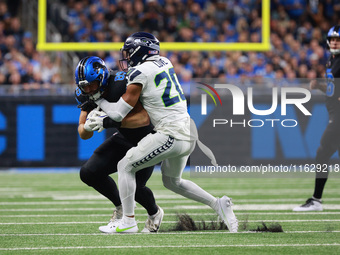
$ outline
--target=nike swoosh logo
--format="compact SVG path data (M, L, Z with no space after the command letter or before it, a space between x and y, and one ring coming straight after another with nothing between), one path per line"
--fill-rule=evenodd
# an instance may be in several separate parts
M118 225L117 227L116 230L116 232L119 232L117 233L121 232L134 228L135 226L130 227L126 228L120 229Z

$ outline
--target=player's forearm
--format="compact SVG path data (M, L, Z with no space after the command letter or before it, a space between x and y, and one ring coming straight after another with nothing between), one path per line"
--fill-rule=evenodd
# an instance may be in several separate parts
M84 128L84 124L82 123L83 124L79 124L78 127L78 133L81 139L86 140L92 137L93 135L93 131L89 132L91 131L86 131Z
M137 102L135 106L122 121L123 122L117 122L113 120L109 117L106 117L103 121L103 127L106 128L121 128L119 127L134 129L132 128L137 128L149 125L150 123L150 119L148 114L141 104L140 102Z
M145 113L131 114L131 117L129 113L122 121L123 122L118 122L113 120L109 117L106 117L103 121L103 126L105 129L110 128L118 128L122 127L123 128L127 128L132 129L141 127L146 126L150 124L149 116L148 115L145 110Z
M137 112L131 112L122 120L122 124L121 127L126 128L131 128L129 129L137 128L149 125L150 124L150 120L149 116L145 110L143 108L141 111Z
M82 110L79 117L78 132L79 135L81 139L86 140L92 137L93 136L93 132L91 131L86 131L84 128L84 127L86 120L87 116L87 112Z
M106 100L102 98L97 101L96 102L96 103L109 117L115 121L120 122L124 119L124 118L133 108L132 106L125 102L122 98L116 103L111 103Z

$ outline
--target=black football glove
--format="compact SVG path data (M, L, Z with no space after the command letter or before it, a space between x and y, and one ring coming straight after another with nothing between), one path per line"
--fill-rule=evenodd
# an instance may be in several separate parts
M90 99L88 95L81 93L80 90L76 90L75 93L75 97L78 104L78 106L77 107L82 109L84 111L89 112L96 108L97 106L94 101Z

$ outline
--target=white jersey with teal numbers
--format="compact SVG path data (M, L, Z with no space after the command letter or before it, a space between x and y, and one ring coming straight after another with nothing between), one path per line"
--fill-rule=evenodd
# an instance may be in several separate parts
M137 66L129 68L127 75L128 79L127 85L137 83L143 86L140 97L140 100L143 106L150 116L151 123L155 126L155 130L172 136L177 139L190 140L190 118L187 109L187 103L180 84L179 83L172 64L169 59L160 56L157 60L147 61Z

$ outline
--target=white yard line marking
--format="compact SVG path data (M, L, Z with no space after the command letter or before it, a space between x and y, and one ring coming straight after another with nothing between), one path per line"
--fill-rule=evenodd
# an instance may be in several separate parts
M85 221L83 222L5 222L7 223L1 222L0 225L53 225L82 224L102 224L106 222L98 221ZM247 220L244 222L281 222L314 222L322 224L324 222L340 222L340 219L318 219L316 220ZM179 221L162 221L162 224L174 224L178 222ZM139 223L141 224L145 222L138 222ZM241 224L244 221L240 221ZM214 222L218 222L216 221L211 221Z
M236 247L294 247L317 246L340 246L340 243L325 243L323 244L309 243L307 244L263 244L235 245L229 244L231 245L162 245L147 245L143 246L139 245L133 246L86 246L64 247L28 247L0 248L0 250L8 251L21 250L53 250L76 249L129 249L152 248L213 248Z
M108 217L112 215L108 214L83 214L81 215L77 214L71 215L73 214L41 214L37 215L37 214L33 215L27 214L14 215L10 214L12 215L0 215L3 218L30 218L51 217ZM278 212L280 213L272 212L258 212L244 213L238 212L237 215L340 215L340 212ZM217 214L215 213L193 213L191 212L187 215L194 216L217 216ZM180 215L177 213L166 213L166 216L175 216ZM145 212L144 214L135 214L136 217L140 217L146 216Z
M194 235L209 234L213 235L218 234L256 234L263 233L265 232L248 231L244 231L236 233L231 233L227 231L217 231L213 232L209 231L188 231L184 232L168 232L150 233L148 234L155 235ZM109 235L111 234L99 233L82 233L84 234L78 233L70 234L59 233L55 234L47 233L28 234L20 233L18 234L0 234L0 236L102 236ZM283 234L296 234L315 233L340 233L340 231L284 231ZM138 235L145 235L145 233L135 233Z
M299 204L246 204L240 205L234 205L233 208L234 211L272 211L291 210ZM108 211L113 211L109 208L67 208L61 207L63 208L36 208L28 209L30 208L8 209L0 209L0 212L31 211L97 211L101 210ZM166 207L161 207L165 210L211 210L210 206L202 205L178 205L180 206ZM323 207L324 210L340 210L340 204L324 204ZM137 210L146 210L140 206L135 209ZM73 204L75 203L70 203Z
M92 204L90 205L96 204L105 205L109 205L111 204L106 198L105 201L97 201L96 199L92 199L96 201L49 201L43 202L45 201L29 202L0 202L0 205L62 205L85 204L83 205ZM179 200L173 199L175 200L161 200L157 201L157 203L166 204L166 203L173 204L197 204L197 202L190 200Z
M73 198L65 199L58 199L52 198L58 200L73 200L71 201L47 201L25 202L0 202L0 205L57 205L80 204L109 204L111 203L101 196L83 196L83 198L71 199ZM303 200L299 199L239 199L234 201L234 203L248 203L252 204L264 202L264 203L277 202L298 202L303 203ZM183 204L183 203L190 204L197 204L197 202L191 200L174 198L170 200L169 199L158 199L156 203L160 203L164 204L168 203ZM326 202L340 202L340 198L328 198ZM75 200L82 200L80 201L73 201ZM92 201L85 201L90 200ZM277 204L272 204L275 205Z
M272 211L285 210L291 210L295 207L299 205L297 204L241 204L237 204L233 206L233 210L237 211L238 210L252 210L257 211L268 210ZM177 206L174 206L173 209L182 209L186 210L191 209L206 209L211 208L205 205L181 205ZM325 204L327 205L323 205L323 209L326 210L340 210L340 204Z
M105 204L109 205L111 203L108 201L62 201L64 202L56 201L50 201L46 202L1 202L0 205L60 205L85 204Z
M26 208L25 209L21 208L17 209L0 209L1 212L28 212L33 211L31 212L42 211L81 211L110 211L112 214L113 208L34 208L30 209ZM140 208L136 208L137 210ZM143 209L145 210L144 207Z
M19 188L9 187L0 187L0 193L5 192L3 193L10 192L20 192L24 193L29 191L32 192L32 188L18 187Z
M0 193L0 197L13 197L13 195L20 196L28 198L52 198L56 200L71 200L90 199L94 199L105 200L105 198L98 194L94 192L86 192L78 193L66 191L45 191L43 192L34 190L34 187L30 187L29 192L25 191L25 187L20 187L19 190L11 191L7 191L5 187ZM275 189L257 189L251 188L253 189L231 190L227 195L231 197L236 196L246 196L263 195L267 195L269 191L271 195L275 195L279 196L285 195L289 195L293 193L298 194L310 194L310 188L302 189L298 189L286 188L282 189L278 188L274 190ZM169 191L163 190L154 189L153 191L157 194L156 199L165 198L184 198L181 196L175 195ZM209 193L216 196L221 196L221 190L217 189L209 189ZM340 194L339 189L332 189L330 188L326 190L331 194L335 196Z

